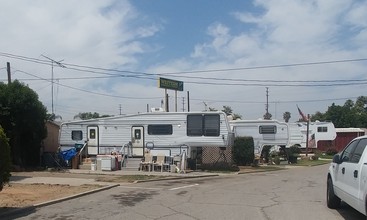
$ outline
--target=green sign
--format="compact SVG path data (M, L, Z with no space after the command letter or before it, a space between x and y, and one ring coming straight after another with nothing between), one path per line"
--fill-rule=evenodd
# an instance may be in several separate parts
M183 91L183 84L185 84L181 81L178 81L165 78L160 77L159 80L159 88L169 89L174 90Z

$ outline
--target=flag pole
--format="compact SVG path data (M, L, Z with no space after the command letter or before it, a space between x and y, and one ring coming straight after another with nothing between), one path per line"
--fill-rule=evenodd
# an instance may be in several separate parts
M309 140L309 125L310 115L308 114L307 120L307 124L306 139L306 157L308 157Z

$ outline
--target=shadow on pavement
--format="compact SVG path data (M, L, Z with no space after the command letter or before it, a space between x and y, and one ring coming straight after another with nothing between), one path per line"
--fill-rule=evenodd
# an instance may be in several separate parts
M34 206L31 206L27 207L1 207L0 210L0 219L6 220L7 219L14 219L30 215L30 214L34 213L36 208Z

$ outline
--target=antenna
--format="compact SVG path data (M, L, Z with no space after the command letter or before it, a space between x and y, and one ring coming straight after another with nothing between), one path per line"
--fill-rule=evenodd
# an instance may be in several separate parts
M52 113L54 116L54 102L53 98L54 94L53 95L54 91L53 85L54 83L54 76L53 67L54 65L52 64L56 63L59 67L66 68L66 66L61 63L64 60L56 61L55 60L48 57L44 55L40 55L43 57L51 61L51 65L52 69L51 74L51 84L52 84L51 88L52 104Z

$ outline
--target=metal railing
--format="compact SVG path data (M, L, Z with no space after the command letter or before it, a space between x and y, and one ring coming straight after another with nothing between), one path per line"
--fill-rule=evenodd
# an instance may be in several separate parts
M84 152L85 154L84 150L88 148L85 147L87 146L87 142L85 142L83 146L77 154L78 158L79 156L78 161L78 165L80 165L82 160L82 153Z
M124 145L123 145L120 150L120 154L122 155L121 166L122 168L123 166L123 165L128 158L129 157L131 156L131 143L129 143ZM127 150L127 154L126 152Z

